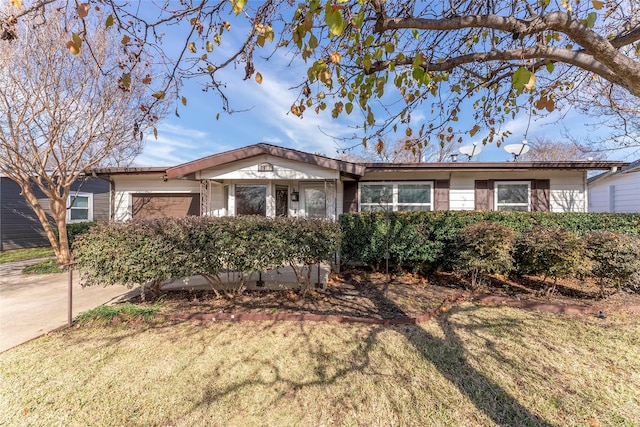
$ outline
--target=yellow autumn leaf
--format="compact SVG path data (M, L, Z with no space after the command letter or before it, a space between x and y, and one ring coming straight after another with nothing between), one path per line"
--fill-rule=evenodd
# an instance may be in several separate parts
M602 1L594 0L592 0L593 7L597 10L603 9L602 8L604 4Z
M478 125L474 125L474 126L469 132L471 137L472 137L480 130L480 126Z
M10 4L11 2L17 9L21 9L22 7L22 0L10 0Z
M74 55L78 55L80 51L80 48L72 41L68 41L66 45L67 49Z
M256 72L255 79L258 84L261 84L263 80L263 78L261 74L262 73Z
M533 90L535 87L536 79L535 74L531 73L530 76L528 83L527 83L523 86L528 90Z
M72 33L72 40L73 42L77 47L79 49L81 48L83 40L82 39L77 33Z
M231 0L232 5L234 13L237 15L241 13L245 6L247 2L247 0Z
M185 106L187 106L187 98L183 96L182 95L181 100L182 104Z
M339 52L333 51L335 52L331 52L329 56L332 63L336 64L340 63L341 58L341 54Z
M194 42L190 42L188 45L188 49L193 53L196 53L197 50Z
M165 92L161 90L159 90L159 91L151 95L155 98L159 100L163 100L165 97Z
M130 87L131 81L131 77L130 73L123 73L121 77L120 81L123 87L126 88Z
M81 3L77 5L77 12L79 17L81 18L85 18L88 14L90 7L91 6L87 3Z

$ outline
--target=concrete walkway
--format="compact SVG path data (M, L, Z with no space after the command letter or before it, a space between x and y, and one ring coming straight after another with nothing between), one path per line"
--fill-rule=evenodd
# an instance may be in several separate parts
M22 274L22 268L38 263L42 260L31 260L0 264L0 353L67 324L68 312L68 273L38 275L34 274ZM134 294L136 290L131 291L120 286L82 288L79 283L78 274L74 273L73 277L72 300L73 316L103 304L125 299Z

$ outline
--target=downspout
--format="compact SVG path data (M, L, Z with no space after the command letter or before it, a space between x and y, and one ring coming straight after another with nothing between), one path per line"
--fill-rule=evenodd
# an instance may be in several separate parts
M324 191L325 197L324 202L325 218L326 220L327 210L327 181L328 180L324 179Z
M338 219L338 211L337 207L338 201L337 184L338 180L336 179L333 180L334 188L334 221L337 221ZM343 209L344 211L344 206Z
M583 186L585 194L584 200L585 206L583 206L583 212L589 212L589 191L588 184L587 173L585 170L583 173ZM549 197L551 200L551 187L549 190ZM551 211L551 207L550 205L550 209Z

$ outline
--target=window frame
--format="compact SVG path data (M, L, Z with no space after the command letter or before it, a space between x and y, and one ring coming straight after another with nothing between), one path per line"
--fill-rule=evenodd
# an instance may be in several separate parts
M524 203L500 203L498 196L499 194L499 187L505 185L509 186L522 185L527 185L527 192L526 211L531 213L532 208L531 181L525 180L520 181L494 181L494 211L501 211L500 207L515 207L524 206ZM513 211L515 210L509 209L502 209L502 211Z
M425 181L374 181L358 182L358 212L383 211L389 210L395 212L410 212L415 210L399 210L399 206L405 206L428 207L428 209L417 209L424 211L432 211L435 209L434 204L434 200L435 180L429 180ZM399 203L399 187L405 185L429 186L429 203ZM373 186L375 185L380 186L392 186L392 198L390 202L383 205L378 203L367 203L362 201L362 186ZM365 210L363 208L368 206L374 207L378 205L378 209Z
M89 192L74 192L68 196L67 204L66 217L66 222L69 224L73 223L90 222L94 221L93 214L93 198L94 194ZM71 214L73 210L87 210L87 219L73 219ZM88 206L83 208L73 206L76 200L82 197L82 198L86 197L87 199Z

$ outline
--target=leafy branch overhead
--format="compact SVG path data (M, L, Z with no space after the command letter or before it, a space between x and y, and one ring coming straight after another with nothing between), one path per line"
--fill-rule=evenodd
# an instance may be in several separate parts
M316 112L329 109L334 117L352 113L354 106L362 111L364 130L379 138L390 130L397 131L399 126L420 145L431 133L443 144L456 136L451 123L456 122L465 103L473 106L475 123L466 123L466 132L458 132L458 137L472 137L482 128L489 130L483 142L500 141L509 133L500 131L500 124L513 118L524 108L534 114L554 111L557 105L567 106L580 103L580 107L602 117L602 107L607 105L606 113L637 124L640 90L640 5L636 2L506 0L502 1L402 2L372 0L367 2L342 2L333 6L316 1L309 1L299 6L292 22L292 41L309 63L308 82L316 85L316 90L304 89L298 105L315 108ZM418 110L428 116L426 128L412 129L412 115ZM374 115L373 105L384 105L383 114ZM589 105L584 102L589 96L597 100ZM400 108L390 100L402 99Z
M444 145L463 138L483 137L483 142L500 142L510 134L502 125L519 114L543 114L572 107L594 118L592 122L619 131L620 144L629 143L640 127L640 2L634 0L437 0L426 2L398 0L308 0L297 2L286 0L253 1L239 0L184 0L163 6L141 1L102 0L90 3L75 3L77 16L84 20L96 8L106 9L105 27L119 32L122 48L134 57L147 53L165 68L162 84L151 91L156 101L184 99L179 90L183 79L198 78L222 100L222 111L233 112L220 71L226 69L241 71L243 78L261 84L265 77L260 70L275 53L306 61L307 71L298 76L299 97L289 111L302 118L308 110L337 117L351 116L360 124L358 133L366 144L371 137L382 150L384 136L399 132L419 147L431 141ZM16 20L43 7L54 8L71 0L14 0L2 13L2 38L8 40ZM89 34L69 34L68 48L73 54L91 44ZM164 44L166 31L180 32L179 44ZM136 64L124 64L122 81L135 85L124 77ZM469 109L474 121L461 122L465 108Z

